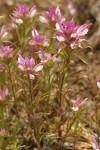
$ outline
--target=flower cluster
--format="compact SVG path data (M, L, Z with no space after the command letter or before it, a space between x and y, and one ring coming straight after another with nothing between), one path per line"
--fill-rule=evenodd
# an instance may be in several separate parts
M56 59L56 55L53 55L53 56L49 53L42 53L44 54L40 54L39 56L41 60L42 63L45 63L51 60L51 61L55 61Z
M85 40L84 37L84 35L86 35L88 31L88 28L92 25L91 23L87 24L79 25L75 25L75 21L73 18L71 21L60 23L61 22L56 23L56 30L57 30L56 34L56 38L57 38L59 42L64 43L73 49L78 48L76 47L82 48L81 43L81 42Z
M10 47L6 45L7 46L2 46L0 50L0 58L8 58L6 59L11 58L13 57L12 50L13 52L13 48Z
M56 8L50 7L48 11L47 11L45 15L41 14L39 18L42 23L47 23L45 24L51 25L55 24L57 22L61 22L61 24L64 20L65 22L65 17L60 15L62 14L61 13L59 7Z
M32 38L29 43L31 43L29 44L37 47L41 47L39 48L44 47L50 46L49 45L48 41L45 36L41 35L37 32L38 31L33 28L32 33Z
M36 12L36 6L34 6L31 8L25 4L18 6L14 11L12 14L12 18L14 22L18 24L22 24L25 19L29 18L33 18L35 16Z
M43 66L43 63L36 64L34 59L33 58L29 59L28 57L23 58L20 54L18 56L18 60L17 65L18 63L18 68L23 71L26 71L28 74L30 78L30 79L34 79L34 75L32 75L33 72L37 72L42 70Z

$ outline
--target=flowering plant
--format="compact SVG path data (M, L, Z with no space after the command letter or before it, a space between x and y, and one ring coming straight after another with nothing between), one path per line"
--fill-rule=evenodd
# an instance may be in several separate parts
M91 23L82 25L82 26L79 25L75 26L75 21L73 18L71 21L67 22L63 22L62 24L58 22L57 24L56 22L56 28L58 32L56 34L58 41L62 42L66 44L72 48L73 49L78 48L76 47L82 48L81 43L81 42L85 40L83 37L83 36L87 34L88 30L88 28L92 25Z
M35 16L36 12L36 6L34 6L31 8L30 8L25 4L19 6L13 11L12 16L12 18L14 22L18 24L22 24L23 22L23 18L24 20L28 18L33 18Z
M51 143L62 143L58 149L64 149L64 142L66 141L66 137L70 137L73 133L74 141L73 143L76 143L76 136L79 136L79 130L81 122L82 122L81 117L84 110L85 106L87 107L88 101L80 92L75 92L73 86L73 82L75 82L76 76L82 71L80 70L77 72L72 69L72 64L77 62L77 55L85 64L86 62L85 57L83 60L78 52L84 49L84 42L82 46L82 41L86 41L86 35L91 27L92 23L86 23L82 25L78 25L74 18L70 21L66 20L65 16L61 16L61 12L59 7L54 8L50 7L46 13L42 14L37 13L36 6L29 7L28 5L24 4L16 7L10 16L10 24L10 28L9 33L4 24L0 29L0 35L1 39L0 46L0 88L3 90L0 90L0 101L2 104L2 106L0 102L0 109L1 113L0 118L0 135L7 136L8 139L13 139L12 143L16 142L13 148L17 149L15 145L25 145L27 147L26 143L30 143L30 140L39 150L46 149L46 144L50 146ZM11 34L13 38L5 41L4 37L8 34L8 36ZM4 144L4 136L0 146L0 148L8 148ZM99 88L100 84L98 80L97 85ZM83 102L81 99L76 97L83 97ZM21 141L20 135L24 136ZM8 145L12 144L8 140ZM69 94L72 89L72 95ZM71 99L77 99L72 102ZM63 131L65 125L66 131ZM43 23L41 26L40 20ZM6 105L3 105L6 100ZM27 133L31 136L26 136ZM74 144L73 149L76 149ZM42 25L44 29L42 31ZM15 139L19 139L15 141Z

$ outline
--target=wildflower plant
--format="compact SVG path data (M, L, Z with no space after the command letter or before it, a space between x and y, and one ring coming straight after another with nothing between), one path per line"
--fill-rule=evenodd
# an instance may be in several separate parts
M12 18L15 23L19 24L23 24L25 20L30 19L28 18L33 18L35 16L36 12L36 6L34 6L31 8L29 7L25 4L19 6L13 11L12 16Z
M66 21L65 16L61 16L61 12L59 7L55 8L51 7L45 14L41 14L37 13L36 6L29 7L28 5L24 4L23 5L17 6L10 16L11 22L11 28L8 33L4 26L0 27L0 34L2 41L0 45L0 86L0 109L2 112L0 118L0 136L5 133L7 137L15 139L18 137L18 141L15 142L20 145L24 145L24 139L20 140L20 133L24 135L25 131L30 131L28 141L32 141L33 144L40 150L43 148L42 143L46 143L43 140L47 137L48 133L52 134L57 135L57 140L60 139L62 144L65 139L66 135L68 137L73 132L75 137L78 133L78 129L80 122L81 115L84 110L85 104L88 100L85 96L83 101L81 101L82 94L77 100L78 95L73 99L77 99L72 102L72 98L69 94L69 90L72 86L73 78L77 73L70 70L70 66L72 61L74 62L77 57L81 59L84 63L86 60L82 58L78 52L84 49L81 42L86 41L85 36L88 32L89 28L93 24L89 23L81 25L77 25L77 24L73 18L71 21ZM5 45L5 42L3 38L7 33L8 35L11 31L14 41L8 41L12 44ZM65 136L62 131L62 127L65 123L67 128ZM49 31L42 34L41 26L45 26L45 31ZM3 105L3 101L7 101L5 105ZM43 23L40 27L40 20ZM2 140L1 148L4 143ZM2 73L4 78L2 81ZM51 137L49 135L48 139Z

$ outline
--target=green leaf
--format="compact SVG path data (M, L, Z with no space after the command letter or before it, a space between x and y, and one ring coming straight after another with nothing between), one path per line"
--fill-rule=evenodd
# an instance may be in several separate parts
M74 55L77 57L83 62L88 65L89 65L89 63L86 58L85 59L83 53L75 53Z

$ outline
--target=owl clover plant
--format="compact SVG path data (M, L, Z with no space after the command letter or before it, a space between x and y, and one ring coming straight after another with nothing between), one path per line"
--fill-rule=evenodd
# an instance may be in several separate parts
M72 127L74 128L74 132L76 135L76 128L78 128L79 121L84 108L88 100L88 98L76 95L74 98L69 95L69 89L71 89L73 80L73 74L75 78L75 71L70 70L71 62L75 62L76 58L80 59L80 53L84 48L84 42L87 41L85 36L88 32L90 27L91 27L92 23L88 23L81 25L77 24L77 22L73 17L70 21L62 15L59 7L55 8L51 7L46 12L42 14L38 12L36 6L29 7L28 5L24 4L23 5L17 6L13 12L9 15L10 21L10 26L4 25L0 26L0 136L10 138L16 139L16 138L20 139L20 133L24 135L26 131L30 130L30 137L34 145L40 150L42 149L42 143L44 138L47 133L51 133L56 134L61 140L64 139L61 129L61 126L66 122L67 126L66 137L70 136L70 131L72 131ZM2 139L1 147L6 148L6 145L4 145L4 139ZM22 144L24 140L19 140L18 143ZM10 34L12 34L13 39L9 39ZM8 36L8 42L6 39Z

